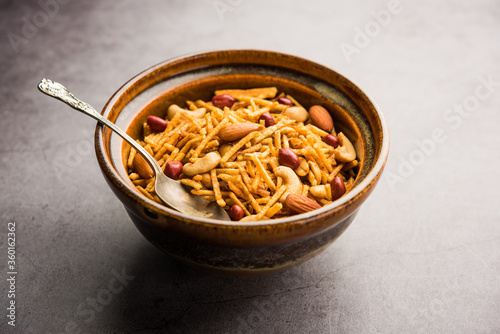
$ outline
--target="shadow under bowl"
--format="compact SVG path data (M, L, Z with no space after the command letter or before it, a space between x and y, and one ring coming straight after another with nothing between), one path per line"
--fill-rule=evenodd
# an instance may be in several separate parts
M148 115L165 116L167 107L172 103L183 105L186 100L210 100L215 90L233 88L277 87L279 91L292 95L307 108L313 105L322 105L331 113L337 131L343 131L354 145L361 161L354 187L340 199L318 210L285 218L256 222L230 222L192 217L178 212L148 199L135 188L127 175L126 162L129 148L120 137L105 127L97 126L95 137L95 148L100 167L109 186L124 205L133 222L146 239L172 257L190 265L225 274L261 274L289 268L306 260L319 253L340 236L352 222L360 206L372 192L383 170L388 156L389 142L388 130L383 116L368 96L354 83L331 69L299 57L269 51L249 50L227 50L190 55L165 61L146 70L131 79L118 90L105 105L102 114L128 132L134 138L142 137L142 125Z

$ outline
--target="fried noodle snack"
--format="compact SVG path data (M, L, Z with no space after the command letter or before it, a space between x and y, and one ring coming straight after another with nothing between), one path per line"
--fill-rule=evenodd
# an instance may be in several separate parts
M213 101L186 101L185 108L175 105L169 105L167 114L167 124L163 131L154 122L154 117L143 124L144 138L137 141L153 155L167 175L192 188L191 192L216 203L228 211L234 206L239 206L238 210L230 210L242 213L244 221L280 218L313 210L331 203L351 189L357 175L359 160L352 144L343 133L336 133L333 121L327 110L320 106L313 106L308 111L291 96L281 93L274 87L247 89L228 89L216 91ZM140 157L132 148L127 161L129 176L139 192L158 203L162 203L154 191L154 177L146 170L149 166L136 162Z

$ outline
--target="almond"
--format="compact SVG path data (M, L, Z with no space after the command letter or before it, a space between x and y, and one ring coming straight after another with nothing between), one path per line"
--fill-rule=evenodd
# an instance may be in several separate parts
M309 110L309 116L313 124L319 128L325 131L330 132L333 128L333 121L331 116L327 110L323 107L319 105L313 105Z
M134 158L133 163L133 168L135 172L139 174L142 178L147 179L151 178L155 175L152 169L145 159L138 153L137 153Z
M321 205L312 199L308 197L301 195L291 193L286 197L285 205L292 211L296 213L303 213L315 210L321 208Z
M224 126L219 132L218 135L221 140L228 142L235 141L240 139L244 137L250 133L259 129L259 125L251 123L235 123Z

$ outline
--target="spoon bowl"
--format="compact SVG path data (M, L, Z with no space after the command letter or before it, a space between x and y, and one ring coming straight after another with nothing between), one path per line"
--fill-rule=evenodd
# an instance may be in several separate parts
M193 216L204 218L209 218L223 220L231 220L225 210L214 202L207 201L201 196L192 195L187 187L176 181L166 176L156 160L140 145L123 130L97 112L92 106L78 99L65 87L59 83L43 78L38 86L41 92L60 100L73 108L95 119L102 124L108 127L119 135L133 147L148 163L152 168L155 175L155 192L160 199L168 206L183 213Z

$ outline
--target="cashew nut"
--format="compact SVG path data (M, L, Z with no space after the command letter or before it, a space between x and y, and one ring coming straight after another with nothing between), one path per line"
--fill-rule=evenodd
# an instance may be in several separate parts
M339 145L335 150L335 155L336 159L342 162L350 162L356 159L356 152L352 144L346 136L341 132L338 135Z
M274 175L278 177L282 177L284 184L288 186L288 187L284 194L280 197L280 202L284 202L289 193L301 194L302 187L302 183L296 173L291 168L284 166L279 166L273 170Z
M211 175L209 173L206 173L202 174L201 182L206 188L211 189L212 187Z
M306 176L309 172L309 165L307 161L307 160L302 157L299 157L300 162L300 166L294 171L300 176Z
M175 104L172 104L168 109L167 113L167 117L170 121L178 112L185 112L195 118L203 118L206 112L206 108L200 108L196 110L192 111L193 110L184 109Z
M198 160L193 163L188 163L184 165L182 171L185 175L190 176L206 173L214 168L220 163L221 157L218 152L213 151L207 154L202 158Z
M298 106L292 106L294 107L289 107L285 109L282 113L282 114L287 116L290 118L299 122L304 122L308 119L309 115L309 114L305 108Z
M250 216L246 216L239 220L240 222L245 221L255 221L257 216L258 215L248 215Z
M219 150L220 155L223 156L232 148L232 145L230 144L224 144L220 146L218 152Z
M322 198L326 199L327 197L327 190L326 185L317 185L315 186L311 186L309 189L310 194L317 198Z

